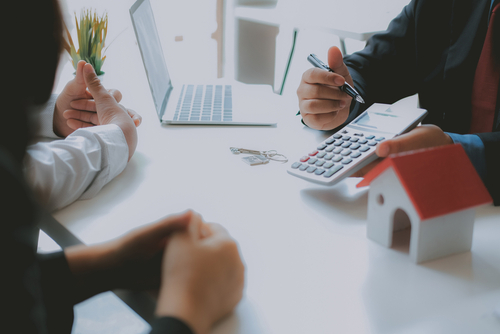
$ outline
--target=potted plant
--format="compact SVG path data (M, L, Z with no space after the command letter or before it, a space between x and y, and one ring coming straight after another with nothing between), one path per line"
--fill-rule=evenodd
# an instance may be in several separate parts
M67 40L64 44L64 47L71 57L73 66L76 70L77 64L81 59L92 65L97 75L102 77L103 74L102 67L107 56L103 56L105 51L104 47L107 34L108 22L108 17L106 13L99 17L95 11L82 9L79 22L75 12L75 18L77 33L77 37L79 49L77 51L68 29L65 25Z

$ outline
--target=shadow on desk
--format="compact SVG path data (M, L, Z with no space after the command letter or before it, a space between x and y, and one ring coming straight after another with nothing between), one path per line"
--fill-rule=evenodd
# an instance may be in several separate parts
M353 187L352 179L347 181L344 181L335 186L331 187L312 188L303 190L301 192L301 196L305 203L318 212L325 214L329 217L338 217L340 212L344 216L349 216L349 221L356 220L355 224L359 224L361 220L365 224L367 217L367 196L368 192L367 188L360 189ZM340 222L339 223L344 224L344 222Z

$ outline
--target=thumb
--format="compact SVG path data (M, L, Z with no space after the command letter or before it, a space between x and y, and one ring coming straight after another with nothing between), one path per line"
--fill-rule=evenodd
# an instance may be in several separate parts
M96 104L99 99L104 98L110 97L109 92L104 88L91 65L87 63L83 68L83 74L86 85L89 91L96 101Z
M203 231L204 225L203 221L200 215L196 213L193 212L189 223L188 231L191 238L191 239L195 241L201 239L204 235Z
M86 90L86 85L83 73L83 69L86 63L84 60L80 60L77 64L77 66L75 76L75 83L81 86Z
M343 76L347 81L349 77L350 83L352 83L352 79L350 78L350 74L348 69L346 65L344 64L343 59L342 53L338 47L334 46L335 47L331 47L328 51L328 63L330 68L336 73L342 76Z

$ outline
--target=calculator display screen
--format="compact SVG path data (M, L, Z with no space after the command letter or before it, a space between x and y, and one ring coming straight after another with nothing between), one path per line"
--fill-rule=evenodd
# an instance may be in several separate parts
M386 113L376 112L365 112L362 116L355 120L353 124L364 127L378 130L396 133L401 129L408 125L408 120L404 118L399 115Z

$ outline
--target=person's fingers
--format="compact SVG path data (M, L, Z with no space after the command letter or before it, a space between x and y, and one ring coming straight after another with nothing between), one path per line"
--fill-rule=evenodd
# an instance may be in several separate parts
M125 108L123 105L122 108L124 108L130 116L132 119L136 127L138 127L142 122L142 116L140 115L135 111L131 109Z
M77 100L74 100L70 102L70 106L75 109L89 111L95 112L97 111L96 104L94 99L81 99Z
M83 69L84 74L85 82L89 91L95 99L99 99L103 102L112 100L112 102L116 102L114 99L104 87L101 83L95 72L93 68L90 64L86 64Z
M192 240L198 240L203 237L202 228L204 224L201 216L193 211L189 224L188 231L190 236Z
M117 89L109 89L108 91L110 95L114 97L116 101L117 102L119 103L122 99L122 93Z
M345 122L348 116L348 110L345 109L337 112L317 114L307 113L303 114L301 112L304 122L310 127L319 130L330 130L335 128L339 126Z
M172 215L162 219L156 223L150 225L145 228L145 233L151 233L161 238L173 232L178 230L182 230L186 228L192 219L193 213L191 210L185 212L177 215Z
M419 149L434 147L443 145L452 144L453 142L450 137L446 134L438 127L434 125L422 125L403 135L381 142L378 146L376 152L379 157L385 157L391 154L399 153Z
M346 107L347 102L343 100L332 100L314 99L309 100L303 100L299 102L299 107L302 114L322 114L336 112Z
M207 239L210 239L209 243L217 243L223 241L232 241L232 239L229 233L222 225L215 223L208 223L204 225L209 229L209 230L211 234L209 238Z
M331 47L328 51L328 63L330 68L336 73L342 76L346 80L350 79L350 75L349 71L347 67L344 63L342 54L338 47L333 46L335 47Z
M80 60L77 64L77 66L75 76L75 82L80 85L85 85L85 80L83 74L83 69L86 63L84 60Z
M97 113L93 112L78 110L72 109L68 109L63 112L63 117L68 120L73 119L82 121L86 123L90 123L94 125L98 125L99 123L98 117Z
M319 84L333 86L341 86L345 83L345 79L342 75L317 68L312 68L306 71L305 71L302 77L303 82L310 84Z
M76 130L82 128L91 127L95 125L91 123L87 123L76 119L68 119L67 122L68 127L74 130Z
M306 84L299 87L300 92L298 93L302 99L319 99L338 100L342 100L346 101L351 98L346 93L342 92L339 88L335 87L318 84Z

